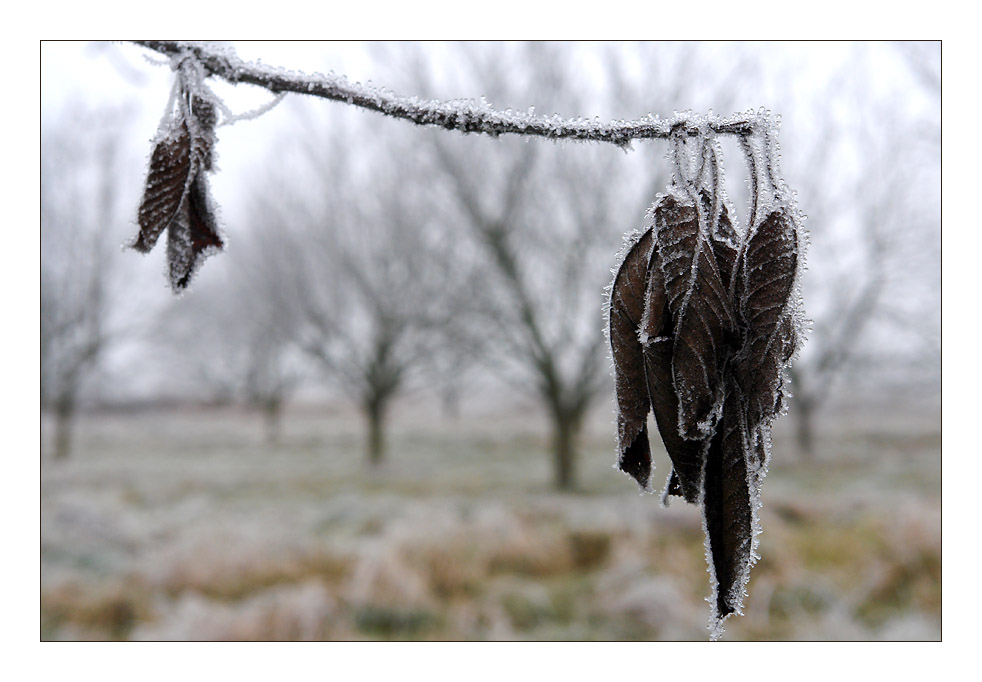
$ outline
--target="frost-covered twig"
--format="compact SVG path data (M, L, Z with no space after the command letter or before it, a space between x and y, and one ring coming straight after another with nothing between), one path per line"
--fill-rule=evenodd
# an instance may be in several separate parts
M606 123L584 118L567 119L560 116L538 116L531 112L499 111L483 100L478 103L463 100L443 101L423 101L416 97L404 97L381 88L349 82L344 76L316 74L310 75L242 61L231 49L204 43L172 41L134 41L138 44L171 57L189 56L199 61L207 73L232 83L249 83L276 93L293 92L344 102L418 124L487 135L516 134L554 139L606 142L625 147L633 140L667 138L680 130L689 136L702 136L709 132L746 137L759 128L766 114L750 113L728 117L708 116L695 120L683 114L665 120L653 115L633 121L618 120Z

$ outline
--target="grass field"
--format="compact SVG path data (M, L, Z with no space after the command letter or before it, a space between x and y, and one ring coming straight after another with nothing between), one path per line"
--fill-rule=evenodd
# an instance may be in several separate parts
M707 639L709 589L699 511L680 502L662 509L656 496L641 496L632 481L612 468L614 443L607 407L598 410L582 442L577 493L552 492L546 429L536 418L497 414L432 421L405 407L393 417L388 462L376 472L364 466L358 417L342 410L295 410L287 414L280 443L267 446L259 417L237 410L190 410L128 415L84 415L78 424L75 453L68 462L41 462L41 639L223 640L228 639L622 640ZM776 428L773 463L763 491L761 559L752 572L745 616L727 620L726 640L935 640L941 637L941 440L939 411L905 413L893 409L825 420L815 459L802 460L783 423ZM655 477L662 482L670 469L659 451Z

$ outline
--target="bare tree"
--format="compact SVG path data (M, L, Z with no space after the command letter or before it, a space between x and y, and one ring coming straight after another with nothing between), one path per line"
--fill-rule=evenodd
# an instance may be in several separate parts
M277 201L264 203L265 227L291 255L268 285L266 295L291 308L299 321L295 342L360 409L366 422L366 458L372 466L380 465L386 454L386 422L395 397L420 386L422 377L432 372L455 311L468 286L453 287L458 269L453 243L446 238L428 202L426 183L410 184L421 175L410 149L374 136L378 145L387 145L384 154L372 154L369 134L349 130L338 124L324 138L316 126L307 126L303 146L292 156L299 164L302 190L280 170L278 179L263 180L263 185L275 184ZM357 154L348 146L352 138L360 139Z
M109 287L122 237L120 230L126 223L117 204L120 168L119 133L123 116L120 112L94 111L75 115L85 120L86 136L75 135L65 119L59 119L42 132L41 217L41 406L54 412L55 432L52 454L57 459L65 459L70 453L73 422L84 383L92 374L110 343L117 339L120 331L109 318L113 299Z
M304 370L294 341L298 323L293 309L282 301L279 277L290 255L277 245L274 235L262 229L251 229L240 235L236 242L237 259L222 272L222 277L208 279L182 299L173 303L157 321L156 345L162 345L170 363L181 379L182 391L214 403L242 402L262 414L267 443L279 441L284 404L300 385ZM253 221L262 221L262 213L253 212Z
M287 268L290 254L276 243L276 236L254 224L252 229L242 241L240 248L243 256L238 265L232 268L230 289L236 296L236 306L244 317L243 323L247 326L247 371L244 378L244 395L248 403L261 411L265 421L267 442L275 443L280 435L284 404L302 383L305 368L295 341L301 321L292 307L276 293L282 291L281 273ZM262 216L260 212L256 217L258 223Z
M831 110L810 145L799 139L794 164L787 169L798 185L811 230L810 267L804 283L813 328L803 355L790 370L794 397L790 412L795 416L798 447L808 457L815 450L815 417L843 376L855 379L877 363L891 363L892 373L903 373L913 360L940 368L940 149L935 145L939 131L940 93L934 86L940 73L928 78L933 67L918 60L917 76L924 89L884 95L870 92L874 74L868 46L856 46L847 68L831 83L826 101ZM922 94L927 107L920 116L910 110ZM833 105L842 100L850 104L836 116Z
M499 369L511 367L511 383L541 404L551 423L554 482L558 489L575 488L577 443L586 413L609 386L605 343L598 317L614 251L624 231L639 226L643 210L663 187L668 175L645 173L655 165L600 147L562 147L505 139L494 141L424 132L436 175L443 183L446 221L468 227L471 239L484 255L475 265L486 286L479 294L471 311L484 344L484 353ZM482 95L499 107L536 100L540 111L569 111L602 114L627 110L642 114L664 107L682 109L703 103L692 100L692 62L681 59L679 71L657 87L666 89L653 101L642 101L651 92L622 77L611 80L608 91L589 90L577 75L576 54L564 44L529 43L515 46L453 46L451 62L464 65L457 83L442 86L458 93L479 82ZM402 65L404 86L425 96L439 96L435 68L410 46L403 46L398 55L386 54L388 63ZM624 55L609 53L608 71L622 75ZM644 68L659 64L649 53ZM721 96L716 106L725 106L728 100Z
M431 162L442 193L439 205L444 222L466 229L466 236L476 250L471 275L482 282L469 308L470 327L485 356L511 384L541 404L551 423L554 484L563 491L575 487L577 442L587 411L609 385L604 337L598 321L614 245L627 225L637 220L624 214L623 192L631 187L617 181L624 155L614 149L580 147L559 149L521 141L450 137L424 133L431 152ZM468 73L499 104L525 99L515 88L525 87L548 105L579 111L560 48L531 43L506 56L484 50L458 50L455 57L468 66ZM412 87L433 93L427 66L417 55L403 55L414 67Z

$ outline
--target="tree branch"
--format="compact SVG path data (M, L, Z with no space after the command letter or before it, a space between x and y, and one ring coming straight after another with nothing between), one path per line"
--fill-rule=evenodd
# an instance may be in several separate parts
M625 148L632 140L666 138L678 133L693 136L705 135L706 131L743 137L752 134L761 122L762 115L753 113L723 118L711 115L697 120L683 113L666 120L652 115L638 120L603 123L583 118L565 119L557 115L547 117L526 113L495 110L488 102L420 100L401 96L386 90L350 83L343 76L318 74L308 75L241 61L231 49L201 43L174 41L133 41L139 45L176 59L195 58L208 74L232 83L247 83L261 87L273 93L293 92L343 102L417 124L492 136L507 134L543 137L547 139L608 142Z

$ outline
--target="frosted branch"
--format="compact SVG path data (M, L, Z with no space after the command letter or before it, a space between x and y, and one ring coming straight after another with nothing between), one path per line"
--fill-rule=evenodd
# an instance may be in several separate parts
M542 137L555 140L598 141L626 147L634 140L665 138L681 133L690 136L704 136L707 132L744 137L771 125L767 112L751 112L725 118L713 115L698 117L683 113L666 120L651 114L641 119L631 121L617 120L606 123L591 119L536 115L531 112L499 111L483 100L478 103L471 100L425 101L415 97L405 97L381 88L349 82L344 76L316 74L310 75L243 61L229 48L202 43L171 41L133 41L137 44L176 59L195 58L208 74L234 84L248 83L278 94L291 92L343 102L417 124L492 136L511 134Z

